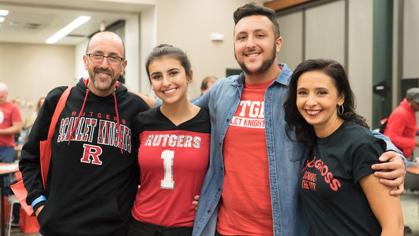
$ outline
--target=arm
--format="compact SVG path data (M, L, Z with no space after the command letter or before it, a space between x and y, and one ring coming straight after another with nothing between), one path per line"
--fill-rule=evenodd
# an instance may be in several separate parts
M209 100L210 96L211 90L201 96L192 102L196 105L202 108L208 109Z
M387 193L390 189L389 187L382 185L374 175L369 175L364 177L360 180L360 184L362 189L366 196L370 206L373 212L376 217L382 228L381 236L402 236L404 227L403 222L403 217L400 202L400 198L397 196L391 196Z
M4 129L0 129L0 135L4 135L15 134L19 133L21 129L21 123L20 121L18 122L13 122L11 127L6 128Z
M22 127L21 116L19 109L17 106L13 106L11 112L11 118L12 126L2 129L0 129L0 135L10 135L19 133Z
M40 169L40 156L39 141L47 139L48 130L55 107L65 87L61 87L53 90L48 94L44 105L39 112L38 116L36 119L31 132L29 135L27 143L22 147L21 161L19 162L19 166L25 186L28 191L27 203L33 207L37 215L41 209L38 209L46 202L46 194L42 183Z
M382 140L386 143L386 148L387 152L383 153L379 158L382 163L372 165L372 169L375 170L374 175L379 178L380 183L392 188L390 192L391 195L399 195L403 192L404 188L404 182L405 170L407 165L407 161L402 154L391 142L387 137L377 132L373 132L374 137L378 138Z

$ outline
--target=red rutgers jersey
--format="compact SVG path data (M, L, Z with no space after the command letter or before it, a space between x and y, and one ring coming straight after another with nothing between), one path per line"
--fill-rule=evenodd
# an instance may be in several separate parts
M156 108L138 115L135 120L140 140L140 144L138 156L138 162L140 166L141 173L140 178L140 187L137 193L132 212L133 216L137 221L149 223L162 226L169 226L176 227L185 226L192 227L195 214L194 206L192 205L193 197L200 194L200 190L207 169L209 158L210 134L210 127L208 113L204 108L192 119L176 126L160 112L160 108Z

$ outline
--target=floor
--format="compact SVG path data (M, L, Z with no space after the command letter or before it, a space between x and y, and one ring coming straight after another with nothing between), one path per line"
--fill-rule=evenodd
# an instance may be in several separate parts
M419 191L407 191L401 196L401 200L404 216L405 225L407 225L412 229L412 233L410 234L406 234L406 236L419 236ZM18 227L16 228L12 228L12 232L11 235L16 236L38 236L38 234L27 234L21 233L19 228Z

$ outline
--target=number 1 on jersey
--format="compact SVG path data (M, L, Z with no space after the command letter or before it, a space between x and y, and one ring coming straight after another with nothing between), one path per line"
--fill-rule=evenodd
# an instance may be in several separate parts
M161 181L161 188L166 189L174 189L173 171L173 167L174 151L172 150L164 150L161 155L162 160L163 158L164 173L164 177Z

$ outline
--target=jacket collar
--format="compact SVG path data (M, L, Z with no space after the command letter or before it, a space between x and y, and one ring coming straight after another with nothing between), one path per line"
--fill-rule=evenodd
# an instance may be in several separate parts
M291 69L285 64L281 63L279 65L281 68L281 72L273 82L273 83L277 83L281 84L285 86L288 86L291 78L292 73ZM243 71L240 75L235 77L233 82L232 85L238 87L243 87L245 79L245 76Z

